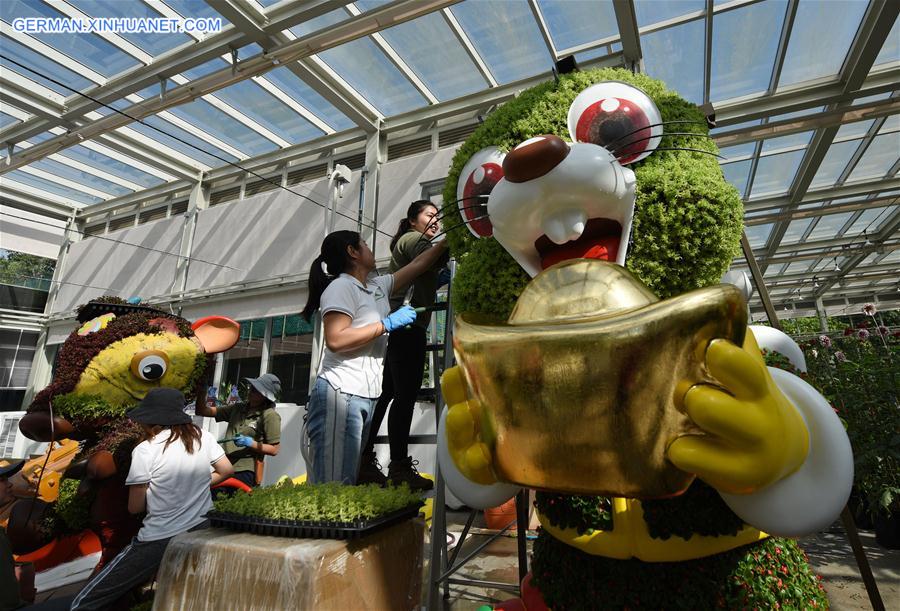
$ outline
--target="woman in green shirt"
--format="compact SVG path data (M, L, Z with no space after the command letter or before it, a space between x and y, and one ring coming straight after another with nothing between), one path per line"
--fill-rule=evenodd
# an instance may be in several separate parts
M245 378L250 385L250 389L247 401L218 407L208 405L202 401L198 402L196 413L202 416L213 417L217 422L226 421L228 425L222 445L227 456L234 466L234 473L232 477L241 481L251 487L256 486L255 462L257 458L261 459L266 456L277 456L280 446L281 418L274 408L281 387L279 379L274 374L268 373L256 378Z
M357 483L377 483L383 485L388 481L396 486L406 482L412 489L427 490L433 487L432 481L419 475L412 459L408 454L409 433L416 399L421 386L426 356L426 333L430 320L430 311L418 315L414 323L390 334L384 364L382 392L374 410L369 436L363 451ZM432 248L431 240L438 232L440 226L437 220L438 210L434 203L428 200L419 200L411 203L390 244L392 254L389 269L392 273L408 264L420 254ZM410 305L416 308L434 306L439 272L448 260L448 255L442 257L429 269L416 278L411 288ZM390 403L388 426L391 460L386 478L381 471L374 452L374 441ZM391 296L391 310L403 305L403 293Z

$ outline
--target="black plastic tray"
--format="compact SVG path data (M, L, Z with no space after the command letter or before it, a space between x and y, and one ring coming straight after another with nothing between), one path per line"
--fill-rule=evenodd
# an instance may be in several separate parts
M361 520L353 522L327 522L284 520L278 520L212 511L207 514L212 526L240 532L247 532L262 535L298 538L331 539L345 540L360 538L418 515L422 504L415 504L369 520Z

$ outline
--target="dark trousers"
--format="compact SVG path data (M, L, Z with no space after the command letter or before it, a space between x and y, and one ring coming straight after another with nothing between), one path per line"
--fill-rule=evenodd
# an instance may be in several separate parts
M414 325L395 331L390 334L385 360L382 393L375 407L368 439L363 453L374 451L374 441L388 408L391 403L388 419L388 430L391 460L401 460L407 457L411 421L417 396L422 384L426 352L426 329Z
M136 538L87 583L75 598L71 606L71 610L97 610L108 609L134 588L152 580L158 570L171 537L154 541L142 542ZM209 521L204 522L190 529L191 531L209 527Z

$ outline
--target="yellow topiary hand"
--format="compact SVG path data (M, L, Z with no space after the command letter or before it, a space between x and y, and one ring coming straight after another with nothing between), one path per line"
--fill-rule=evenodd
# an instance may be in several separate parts
M488 485L498 482L491 468L492 460L490 450L482 440L480 432L481 410L480 402L468 398L467 387L460 368L456 366L446 370L441 377L441 388L448 407L446 425L448 449L454 463L462 474L470 480L483 485Z
M706 363L710 372L725 390L706 384L694 385L685 394L683 400L686 413L707 434L682 436L671 443L667 450L667 458L680 469L693 473L720 491L735 494L750 494L795 472L804 463L809 447L809 435L801 414L778 388L769 373L752 333L749 329L742 348L722 339L711 341L706 353Z

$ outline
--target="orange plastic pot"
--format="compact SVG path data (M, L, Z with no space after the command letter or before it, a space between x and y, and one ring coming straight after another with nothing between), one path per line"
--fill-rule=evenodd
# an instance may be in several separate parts
M490 508L484 510L485 522L487 528L500 530L512 521L516 521L516 499L514 497L498 507ZM518 527L514 522L510 529L515 529Z

